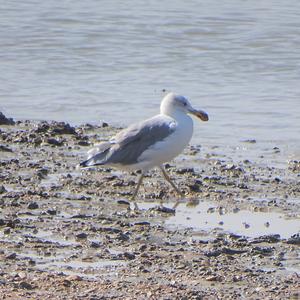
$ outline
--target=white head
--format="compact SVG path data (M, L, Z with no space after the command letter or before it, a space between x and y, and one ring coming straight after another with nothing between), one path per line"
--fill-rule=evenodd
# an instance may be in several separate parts
M184 96L173 94L175 93L168 93L163 99L161 103L160 110L161 114L164 114L173 117L178 114L183 113L187 114L189 113L194 115L201 119L203 121L208 121L208 117L207 113L201 110L197 110L193 108L188 100Z

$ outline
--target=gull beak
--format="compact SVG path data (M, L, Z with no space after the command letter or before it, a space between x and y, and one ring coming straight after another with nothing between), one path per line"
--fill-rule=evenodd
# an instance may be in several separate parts
M208 115L205 111L199 110L193 109L195 108L191 108L187 111L190 113L201 119L203 121L208 121L209 119Z

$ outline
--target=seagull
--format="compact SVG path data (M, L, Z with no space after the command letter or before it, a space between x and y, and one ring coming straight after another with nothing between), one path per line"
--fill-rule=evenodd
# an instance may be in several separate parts
M88 168L98 166L108 166L117 168L121 170L130 171L140 170L141 174L138 180L137 185L130 200L134 201L137 195L143 180L145 173L154 167L158 167L166 180L183 199L185 195L178 189L169 176L164 168L163 164L171 160L180 154L189 143L193 133L193 121L189 114L193 115L199 118L203 121L208 121L208 115L205 111L194 109L186 97L172 93L168 93L161 101L160 110L160 114L138 123L132 125L127 128L122 130L114 137L107 142L103 142L97 145L92 149L88 151L88 159L78 164L82 168ZM136 209L137 204L134 202Z

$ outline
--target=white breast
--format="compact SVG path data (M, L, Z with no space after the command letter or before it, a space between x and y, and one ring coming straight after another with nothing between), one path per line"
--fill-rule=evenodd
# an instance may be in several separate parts
M189 143L193 133L193 122L191 118L187 115L183 114L180 118L176 118L176 128L174 132L163 140L155 144L148 149L139 157L137 166L145 171L153 167L158 166L166 162L171 161L175 157L179 155Z

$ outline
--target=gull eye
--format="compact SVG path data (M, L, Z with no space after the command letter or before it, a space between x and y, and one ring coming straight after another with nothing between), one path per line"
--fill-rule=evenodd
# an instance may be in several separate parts
M187 106L187 103L185 102L182 104L185 106Z

